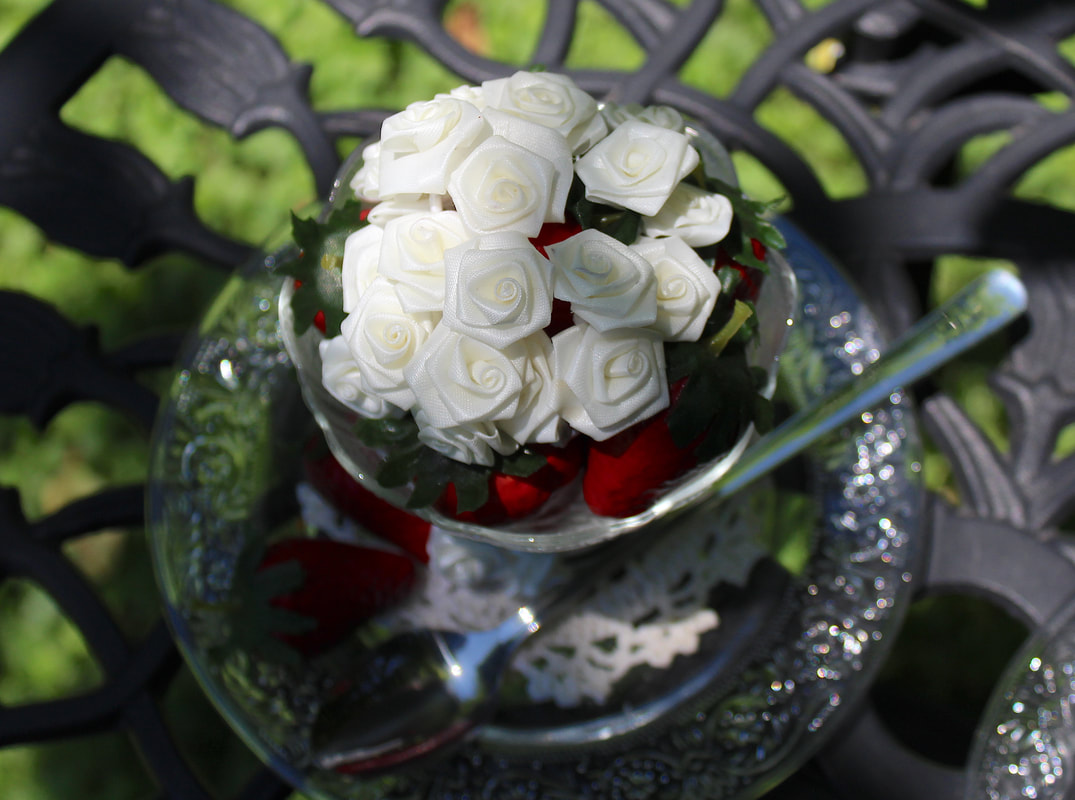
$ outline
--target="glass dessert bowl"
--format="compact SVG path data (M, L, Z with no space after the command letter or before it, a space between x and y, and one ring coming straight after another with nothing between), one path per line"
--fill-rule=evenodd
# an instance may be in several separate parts
M554 552L585 548L668 517L697 503L743 453L763 421L797 300L794 274L779 250L781 236L738 191L730 159L721 144L668 108L599 106L563 76L521 73L415 104L384 122L381 140L354 153L341 170L331 197L317 220L295 220L293 241L268 259L284 275L279 308L284 345L297 370L303 396L337 461L362 485L383 499L462 537L519 550Z

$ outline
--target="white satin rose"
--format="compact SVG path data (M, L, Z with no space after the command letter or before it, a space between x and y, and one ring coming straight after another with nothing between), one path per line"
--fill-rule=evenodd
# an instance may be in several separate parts
M418 437L423 444L451 459L464 463L486 466L492 466L495 462L496 454L508 455L518 449L518 444L506 436L491 422L478 422L441 427L432 424L427 414L419 410L414 417L419 428Z
M683 116L676 109L665 105L643 106L637 103L631 103L622 105L611 102L606 102L601 105L601 114L610 128L616 128L624 122L630 120L637 120L648 123L677 132L683 132L685 127Z
M557 169L549 160L502 137L494 135L482 142L451 175L448 184L448 191L468 230L476 234L513 230L534 238L545 221L563 221L563 210L550 207L555 192Z
M619 329L602 332L584 323L564 330L552 338L556 373L564 390L561 400L561 413L571 427L597 441L603 441L669 406L663 343L657 333L642 329Z
M518 408L526 362L526 350L517 343L502 350L490 346L472 337L456 332L441 324L434 329L428 339L404 370L404 377L416 395L416 407L424 413L432 426L443 428L482 422L495 422L512 417Z
M558 443L563 440L566 424L560 412L560 391L554 372L552 342L544 331L539 331L518 343L527 353L522 372L523 383L517 410L514 415L497 423L500 429L519 444L535 443Z
M404 412L385 400L369 393L365 390L360 369L353 357L346 341L342 335L318 342L322 368L322 385L337 400L362 416L370 418L382 418L390 416L399 416Z
M370 209L367 218L369 224L383 228L392 220L410 214L425 214L438 213L444 210L450 210L450 199L445 195L396 195L379 202ZM449 201L447 206L445 200Z
M494 135L501 137L548 161L553 168L553 172L545 218L545 222L563 222L568 194L574 179L574 163L568 142L559 132L519 117L515 117L495 109L486 109L483 114Z
M482 111L485 107L485 99L481 86L469 85L464 84L453 88L447 94L441 93L434 96L436 98L449 97L465 101Z
M403 371L427 339L435 324L432 315L411 315L403 310L391 283L385 277L378 277L362 295L354 311L347 316L341 326L341 332L362 375L362 385L369 393L380 397L405 410L410 409L415 404L415 395L403 376Z
M349 182L349 186L357 199L375 202L381 200L379 176L381 144L379 140L366 146L362 152L362 165Z
M614 238L595 229L587 229L558 243L545 246L554 270L554 295L571 304L572 312L598 330L605 331L617 328L650 326L655 322L657 314L656 281L652 266L639 254Z
M489 130L478 109L469 103L454 97L441 96L432 100L413 103L404 110L386 119L381 127L379 189L382 198L395 194L445 194L449 174L477 144L489 134Z
M552 299L550 267L522 233L506 232L478 237L445 252L445 298L443 308L443 323L458 332L467 334L493 347L502 348L544 328L551 320Z
M520 71L509 77L485 81L481 87L486 106L557 131L565 138L575 155L584 152L606 134L607 127L593 98L579 88L571 78L560 74Z
M576 163L576 171L586 188L585 196L589 199L632 210L647 217L658 212L683 178L697 167L700 157L685 135L656 125L636 120L626 120L609 135L598 143Z
M384 233L381 228L371 225L367 225L351 233L345 240L342 264L342 295L343 310L348 313L354 309L363 293L377 276L382 242Z
M677 238L652 239L644 237L630 247L653 266L657 283L657 318L651 328L659 333L665 341L698 341L722 287L713 270L688 244Z
M444 211L431 214L409 214L391 220L385 225L378 266L379 273L395 282L395 290L402 306L408 313L440 312L444 298L444 252L466 241L469 237L457 212Z
M673 192L662 208L654 216L642 218L643 231L649 237L677 237L692 247L700 247L717 243L727 237L733 218L733 210L730 200L721 194L710 192L687 183L681 183Z

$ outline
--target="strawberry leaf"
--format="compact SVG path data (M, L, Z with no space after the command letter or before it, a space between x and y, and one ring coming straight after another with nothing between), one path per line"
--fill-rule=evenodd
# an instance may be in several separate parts
M395 488L406 485L418 472L427 449L420 445L416 445L403 449L395 450L380 467L376 474L376 481L386 488Z
M355 433L364 443L371 447L398 447L402 445L418 444L418 427L412 416L406 415L398 418L389 417L381 418L361 418L355 424Z
M626 245L632 244L637 240L639 231L641 227L641 216L636 212L628 210L623 210L602 215L597 219L595 227L602 232L616 239Z
M299 588L305 580L305 574L300 564L296 562L285 562L269 566L260 570L249 579L248 597L257 601L266 601L278 595L285 594Z
M671 407L667 419L669 433L677 447L685 448L700 437L704 437L696 450L697 457L702 461L717 457L731 448L751 423L765 422L765 405L758 403L765 400L758 393L759 386L755 372L748 364L742 350L730 353L726 350L718 357L699 348L695 353L684 385L675 404Z
M731 229L723 244L735 260L741 264L767 272L768 268L765 262L755 256L752 240L756 240L767 247L775 249L783 249L787 243L779 230L768 218L776 209L780 201L765 203L746 198L737 187L709 175L706 179L706 189L724 195L730 202L733 210L733 220Z
M528 477L546 466L548 462L547 458L543 455L522 447L510 455L500 457L495 469L507 475L518 477Z
M452 483L454 484L456 492L456 512L463 512L478 510L487 502L489 495L489 475L485 470L475 469L454 470Z
M278 635L290 635L306 633L317 627L317 620L271 605L272 598L300 589L306 578L303 567L296 562L285 562L262 568L258 567L265 553L265 547L261 544L245 549L237 559L229 630L226 640L219 646L221 650L247 649L261 653L264 657L286 665L297 666L302 660L298 651L278 639Z
M292 301L296 334L302 335L312 323L314 315L320 311L325 315L326 337L338 336L345 315L342 308L342 262L346 238L367 223L362 219L363 207L355 201L349 201L332 212L325 221L291 215L292 238L299 251L294 257L281 257L276 259L273 269L296 279L301 284L296 288Z
M415 486L406 506L413 509L427 507L436 502L453 479L454 465L459 463L423 446L415 462L412 478Z
M641 215L633 211L604 204L596 203L586 198L585 187L576 175L570 191L567 203L568 211L583 229L596 229L616 239L626 245L632 244L637 240L641 225Z

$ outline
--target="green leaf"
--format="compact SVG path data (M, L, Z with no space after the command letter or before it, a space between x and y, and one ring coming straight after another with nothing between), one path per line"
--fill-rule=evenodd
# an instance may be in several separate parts
M361 217L364 208L359 202L349 201L330 214L323 223L313 218L301 218L291 213L292 238L299 250L297 257L277 259L275 270L291 276L302 282L292 299L296 333L302 336L312 323L314 315L320 310L325 316L326 334L330 338L338 334L345 315L342 308L342 260L347 236L368 224Z
M780 201L769 203L763 203L746 198L737 187L713 177L706 177L706 187L710 190L726 196L733 207L733 224L728 236L723 243L733 258L741 264L765 271L769 270L767 264L754 256L752 241L753 238L767 247L775 249L783 249L786 245L784 237L768 218L778 206Z
M668 414L667 424L674 443L679 447L685 447L703 437L695 452L701 462L715 458L732 447L751 422L764 424L771 413L768 402L758 394L759 387L757 369L750 366L742 349L726 350L717 356L702 347L698 347L694 366Z
M489 493L489 471L482 469L469 469L453 471L453 481L456 492L456 512L474 511L480 508L488 501Z
M548 461L545 456L523 447L510 455L501 457L496 469L504 474L519 477L527 477L535 473L547 465Z
M302 336L312 325L317 312L322 309L323 301L311 283L304 283L300 288L296 289L292 297L291 304L294 322L294 331L297 336Z
M631 245L637 240L641 224L641 216L636 212L625 210L618 213L605 215L600 218L596 227L602 232L616 239L626 245Z
M309 253L318 250L323 237L322 226L313 218L300 218L292 211L291 220L292 238L303 253ZM312 259L306 259L304 268L309 269L314 262Z
M357 436L367 445L371 447L396 447L402 444L418 443L418 427L412 416L408 414L402 417L388 417L376 419L370 418L362 418L355 423L354 429Z
M719 408L721 387L717 386L713 369L711 363L690 376L682 389L678 399L668 414L667 421L670 435L677 447L684 448L696 439L711 423Z
M420 463L426 449L421 444L393 452L380 467L376 474L376 481L386 488L395 488L405 485L412 480L420 467Z
M594 226L595 208L595 204L584 196L584 188L577 177L575 179L577 186L573 184L572 191L575 195L574 200L569 197L568 206L568 210L582 228L587 229Z
M311 632L318 626L318 621L312 617L306 616L290 610L269 605L264 611L261 618L267 630L274 634L296 635Z
M292 560L276 564L259 570L250 578L249 597L266 601L274 597L292 592L302 586L306 578L305 571L297 561Z
M416 471L413 477L414 483L414 489L406 504L408 508L416 509L429 507L437 501L451 481L451 467L445 463L451 460L425 447L416 466Z

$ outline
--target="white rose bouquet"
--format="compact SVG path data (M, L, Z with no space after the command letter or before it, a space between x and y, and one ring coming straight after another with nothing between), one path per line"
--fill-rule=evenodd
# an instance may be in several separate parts
M522 72L415 103L384 121L380 139L362 150L363 163L348 184L353 196L322 221L292 220L300 255L286 266L296 283L292 303L297 332L318 325L323 388L357 415L356 435L385 455L375 478L384 487L410 487L409 508L433 507L461 519L492 525L534 513L564 484L581 483L586 504L597 514L623 518L643 509L670 479L727 451L751 425L765 425L767 405L758 392L763 379L743 355L757 325L752 302L766 270L766 250L784 244L760 205L746 200L705 163L681 115L667 107L600 105L568 77L541 72Z

